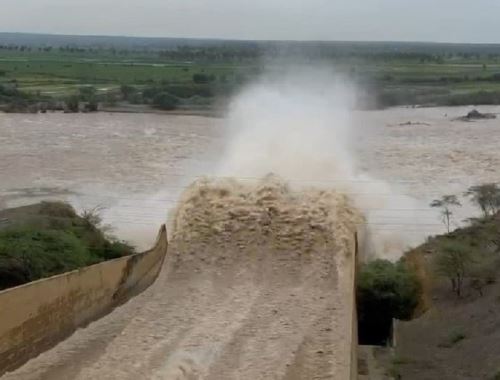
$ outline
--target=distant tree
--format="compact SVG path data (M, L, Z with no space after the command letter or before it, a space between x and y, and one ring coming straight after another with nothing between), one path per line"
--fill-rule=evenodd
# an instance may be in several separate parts
M132 104L141 104L145 103L143 95L139 92L136 93L129 97L128 101Z
M446 227L449 234L450 230L450 224L453 213L451 209L454 207L461 207L461 204L455 195L444 195L439 199L433 200L430 205L430 206L434 208L438 208L441 210L441 214L442 220Z
M500 211L500 187L495 183L488 183L484 184L470 187L464 195L468 196L471 199L472 203L479 207L482 212L484 217L488 217L493 215Z
M176 109L179 103L179 99L167 92L159 92L153 99L153 105L158 108L164 110L172 110Z
M85 101L89 101L95 97L97 91L95 87L91 86L84 86L79 88L79 92L80 100Z
M89 225L96 229L102 228L103 226L103 219L102 215L103 213L106 209L103 205L98 205L92 208L84 208L80 214L81 218L85 220Z
M439 251L434 259L434 263L437 273L448 278L450 281L452 291L459 297L462 295L462 291L464 280L470 267L474 262L470 249L459 242L449 240L442 242L439 248Z
M117 96L115 93L111 92L107 92L104 96L104 103L108 106L115 106L117 102Z
M85 104L84 110L87 112L97 112L99 107L99 104L96 98L94 97L89 100L87 104Z
M228 81L227 76L225 74L221 74L219 77L219 82L222 83L227 83Z
M155 86L151 87L147 87L143 89L142 94L143 98L150 100L152 100L160 93L164 91L160 88Z
M122 85L120 88L120 92L122 96L123 99L129 101L132 97L133 99L134 95L139 91L134 87L129 85Z
M65 107L66 111L71 112L78 112L79 110L79 97L75 95L69 97L64 101L65 103Z
M195 73L197 74L193 74L193 82L197 84L205 84L210 82L211 81L211 77L205 74L199 73Z

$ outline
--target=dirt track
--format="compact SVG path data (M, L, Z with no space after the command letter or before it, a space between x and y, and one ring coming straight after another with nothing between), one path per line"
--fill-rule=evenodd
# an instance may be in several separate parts
M345 198L334 193L316 192L295 196L285 185L271 179L251 188L230 183L216 184L197 184L188 190L176 214L168 257L160 277L150 289L101 320L78 332L64 342L30 362L14 373L6 375L3 379L208 379L349 379L352 304L351 274L353 239L347 238L354 228L358 217Z

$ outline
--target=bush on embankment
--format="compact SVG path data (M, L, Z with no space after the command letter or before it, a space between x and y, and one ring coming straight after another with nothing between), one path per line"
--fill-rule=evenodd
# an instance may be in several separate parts
M375 260L362 266L358 276L357 285L358 329L360 344L379 345L385 344L390 337L393 318L405 320L411 318L419 302L420 294L420 286L416 275L402 262L393 263L386 260Z
M484 209L484 216L470 220L470 225L459 228L449 233L432 237L424 243L405 254L405 262L418 270L423 287L423 294L428 312L424 313L408 323L398 324L397 334L398 342L395 353L398 359L397 372L405 379L496 379L500 354L500 327L498 320L500 309L500 213L492 214L479 204L478 208ZM476 202L485 198L479 197L472 200Z
M95 223L96 219L79 216L71 206L63 203L44 202L39 204L0 211L0 217L4 222L0 230L0 290L83 267L107 260L134 253L133 248L126 244L107 238L101 229Z
M500 271L500 213L469 220L471 225L457 229L447 234L432 237L424 244L410 251L406 256L414 256L418 255L424 258L425 270L432 286L428 290L428 297L469 298L482 295L485 288L497 281Z

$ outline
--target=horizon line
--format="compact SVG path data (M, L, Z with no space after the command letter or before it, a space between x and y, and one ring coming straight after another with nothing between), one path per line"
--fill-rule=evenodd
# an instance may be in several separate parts
M301 39L255 39L237 38L215 37L197 37L157 36L124 35L112 34L78 34L56 33L45 32L7 31L0 31L0 35L4 34L19 35L30 35L62 37L78 37L111 38L145 39L160 40L164 39L169 40L199 40L210 41L233 42L279 42L312 43L375 43L373 44L382 43L420 44L453 45L500 45L500 42L460 42L438 41L412 40L359 40L309 39L299 40Z

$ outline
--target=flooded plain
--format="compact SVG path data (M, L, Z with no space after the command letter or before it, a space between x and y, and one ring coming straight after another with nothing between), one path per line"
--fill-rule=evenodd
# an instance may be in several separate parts
M16 206L44 199L58 199L70 201L77 209L104 206L104 221L114 227L114 232L119 238L128 240L142 248L150 245L160 223L166 221L168 210L174 206L179 193L197 176L210 175L224 148L224 119L195 116L108 113L76 114L49 113L45 114L0 114L0 207ZM423 205L444 194L462 194L470 185L491 181L500 181L500 119L463 122L455 118L465 115L472 107L441 108L399 108L377 111L358 111L353 116L353 123L362 126L354 139L355 160L357 170L388 183L400 193L421 200ZM377 228L399 228L410 233L414 222L401 210L394 209L391 216L386 215L377 223ZM437 217L422 206L422 214L417 227L430 232L444 230ZM457 213L456 222L470 215L474 210L466 206ZM478 107L481 112L499 113L500 107Z

